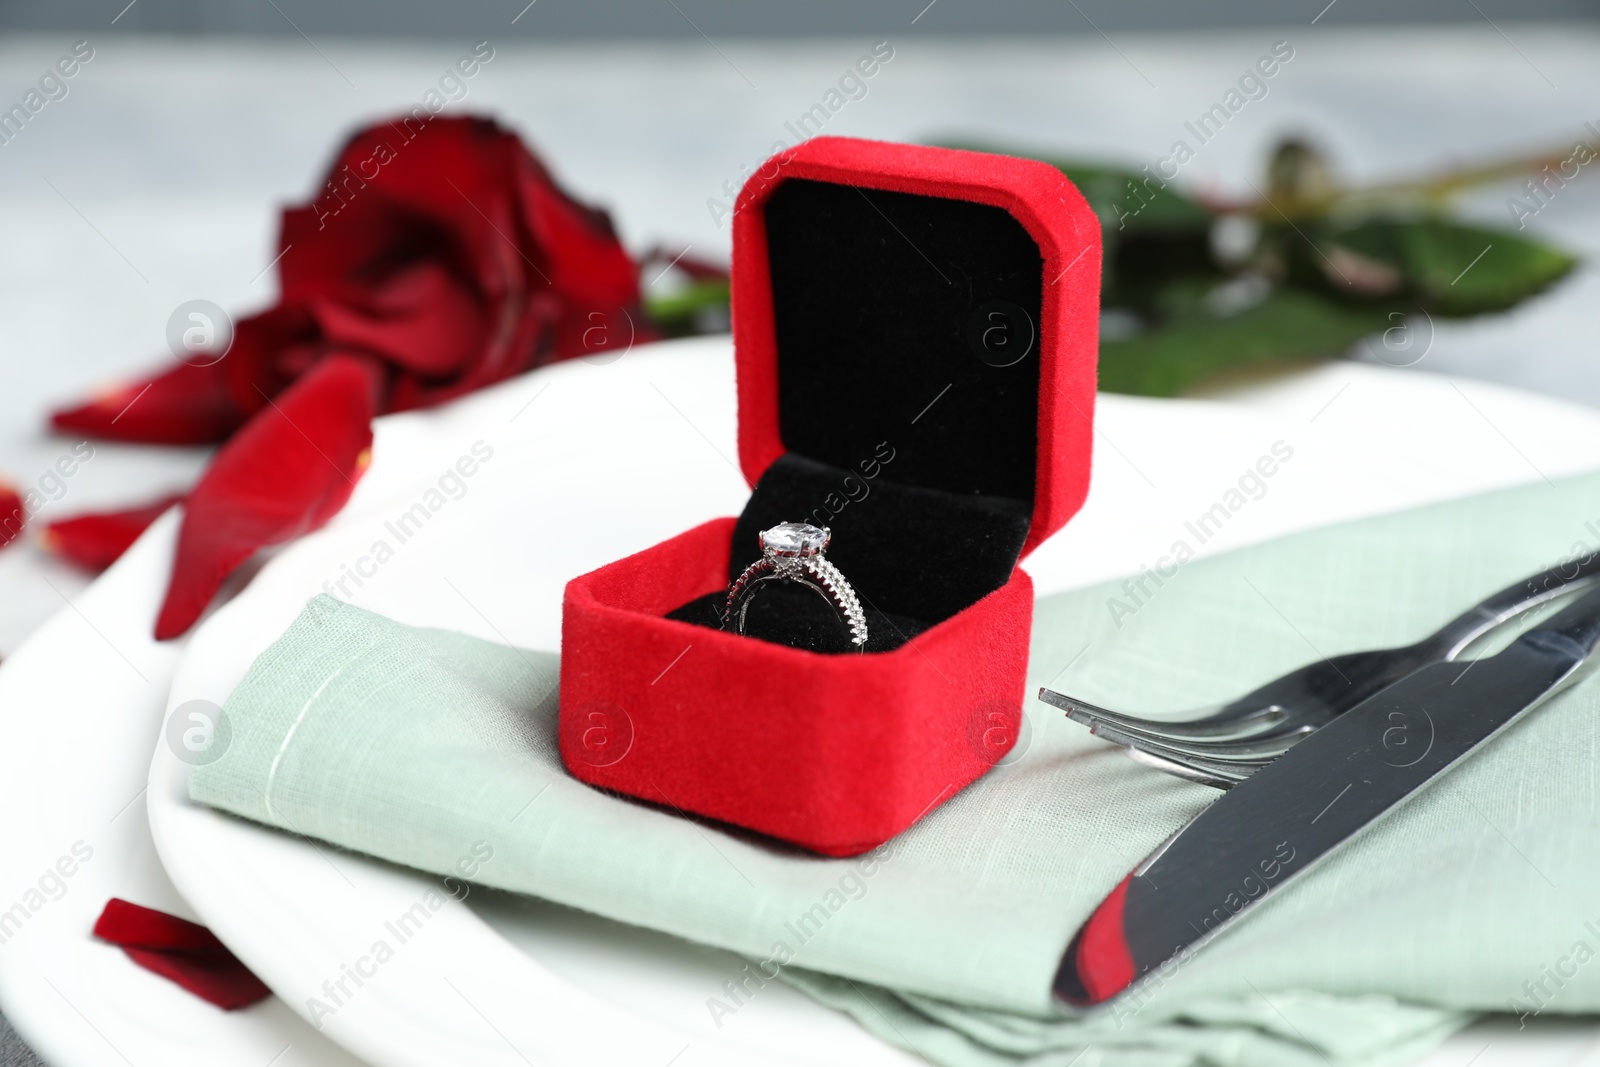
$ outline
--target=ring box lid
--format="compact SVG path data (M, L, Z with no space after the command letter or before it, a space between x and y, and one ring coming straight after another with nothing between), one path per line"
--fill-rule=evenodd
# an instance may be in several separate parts
M1100 222L1065 174L1045 163L984 153L819 136L773 157L748 181L735 204L731 301L738 384L740 465L752 487L785 453L849 472L887 440L897 457L880 474L900 486L968 499L1008 502L1030 513L1022 556L1059 529L1080 508L1088 488L1097 358L1101 237Z

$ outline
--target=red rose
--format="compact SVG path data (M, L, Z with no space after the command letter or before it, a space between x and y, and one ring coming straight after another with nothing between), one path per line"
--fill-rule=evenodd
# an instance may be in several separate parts
M279 249L280 303L237 324L231 346L221 359L191 357L168 370L52 416L61 431L130 441L182 444L228 441L190 495L171 588L156 633L173 637L190 627L227 574L256 549L309 531L333 516L359 475L370 431L306 420L351 420L445 401L557 359L624 348L647 337L635 264L619 243L607 216L570 198L515 136L486 118L409 118L363 129L345 144L313 202L284 211ZM278 462L284 448L318 460L301 465ZM293 397L298 413L286 420L279 399Z
M384 413L449 399L556 359L623 347L644 330L635 264L617 240L607 215L564 194L516 136L486 118L407 118L361 130L345 144L313 202L284 212L279 246L280 300L277 306L238 323L231 349L221 361L195 360L53 416L57 429L121 440L183 444L223 440L314 363L333 351L372 358L385 366Z

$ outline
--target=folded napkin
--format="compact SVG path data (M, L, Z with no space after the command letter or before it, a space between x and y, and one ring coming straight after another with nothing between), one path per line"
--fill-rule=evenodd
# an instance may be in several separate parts
M1020 751L883 848L857 859L823 859L586 787L564 773L556 749L557 656L400 624L321 596L252 667L225 705L235 731L225 756L192 772L191 797L205 804L422 870L449 874L477 842L493 846L475 879L736 951L752 962L706 999L709 1017L732 1032L740 1009L774 973L856 1018L886 1039L951 1066L1082 1062L1114 1065L1400 1063L1415 1059L1479 1011L1600 1011L1600 966L1585 966L1600 947L1599 854L1600 682L1572 686L1383 823L1273 897L1156 987L1086 1020L1054 1017L1047 992L1062 949L1080 922L1142 856L1216 796L1213 791L1139 766L1031 698ZM1500 492L1303 533L1183 566L1168 579L1109 583L1039 599L1029 680L1129 711L1176 711L1224 699L1317 657L1413 641L1498 587L1600 542L1600 473Z

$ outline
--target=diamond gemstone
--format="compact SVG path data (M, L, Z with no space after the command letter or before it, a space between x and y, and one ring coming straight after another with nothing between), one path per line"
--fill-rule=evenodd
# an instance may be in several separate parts
M826 544L828 535L823 529L807 523L785 522L761 532L761 542L763 547L783 556L808 556L818 554Z

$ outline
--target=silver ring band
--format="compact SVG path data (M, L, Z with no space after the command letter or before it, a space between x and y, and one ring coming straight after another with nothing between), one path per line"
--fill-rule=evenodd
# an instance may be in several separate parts
M869 635L864 612L854 589L834 564L822 554L831 540L831 530L800 523L783 523L759 534L763 556L745 569L730 586L721 617L723 630L734 622L736 632L744 635L747 614L754 595L768 582L788 581L807 586L822 596L837 610L850 632L850 642L863 651Z

